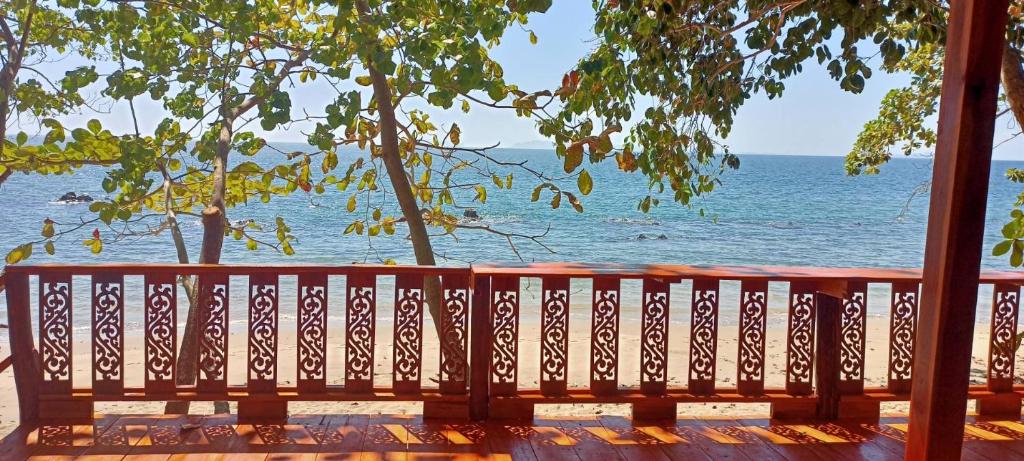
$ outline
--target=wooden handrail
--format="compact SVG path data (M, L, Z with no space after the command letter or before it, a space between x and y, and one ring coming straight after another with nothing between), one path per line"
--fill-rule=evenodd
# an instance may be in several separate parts
M474 419L529 417L536 403L597 402L633 403L636 418L671 418L675 403L705 401L770 402L774 405L810 406L809 417L838 418L850 402L877 407L877 401L905 399L909 391L921 272L917 269L776 267L538 263L460 267L377 265L194 265L166 264L32 265L10 266L0 279L6 281L12 357L23 423L51 415L90 413L95 401L150 400L235 400L253 416L283 415L292 400L391 400L424 402L424 414L463 414ZM983 273L980 283L994 285L987 392L971 391L974 397L1018 395L1013 383L1014 351L1007 339L1015 336L1023 272L991 271ZM178 385L174 378L177 345L177 281L179 275L199 275L200 379L195 385ZM887 388L865 388L868 283L891 286ZM126 387L124 367L126 276L143 280L144 316L145 386ZM583 295L591 306L591 357L575 356L573 360L590 360L589 387L570 387L568 375L570 306L580 302L572 279L593 279L591 292ZM248 276L248 338L248 377L244 385L227 384L229 303L238 298L236 276ZM374 380L378 276L395 276L394 348L390 388ZM766 344L769 292L781 289L767 282L789 282L784 388L765 387L765 375L772 372ZM443 298L438 326L441 340L438 388L423 388L424 276L441 277ZM71 291L89 293L92 325L91 387L72 382ZM719 337L737 334L736 328L719 328L721 281L740 281L735 387L718 387ZM327 306L340 298L345 319L345 362L330 369L344 368L345 386L327 384ZM282 385L277 372L279 316L281 312L297 312L297 368L293 386ZM621 280L642 280L639 343L621 344L620 307L636 303L622 300ZM681 317L690 321L688 366L669 365L669 335ZM540 361L522 361L520 342L538 339L521 337L520 315L536 315L540 322ZM540 278L540 307L521 305L522 278ZM523 385L519 368L524 363L540 364L540 378L535 388ZM640 370L619 370L619 355L640 352ZM670 298L671 286L685 280L693 281L690 299ZM279 300L283 283L293 284L297 305L283 306ZM619 373L640 373L639 389L622 388ZM344 294L328 293L329 277L346 277ZM39 355L32 336L32 315L39 314ZM38 282L38 301L30 300L30 278ZM671 374L679 374L683 387L670 384ZM82 287L76 276L92 277Z

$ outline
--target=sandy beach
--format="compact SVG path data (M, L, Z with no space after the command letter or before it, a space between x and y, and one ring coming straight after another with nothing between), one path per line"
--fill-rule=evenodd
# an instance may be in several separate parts
M421 404L394 402L294 402L289 405L291 414L414 414L421 411ZM871 317L868 322L866 372L866 386L884 386L886 382L888 317ZM569 387L585 387L589 381L589 321L575 317L570 320ZM537 388L539 378L539 325L525 320L521 326L519 382L521 388ZM639 321L624 318L621 327L620 387L639 386ZM687 378L689 322L672 322L669 335L670 346L669 369L670 386L684 386ZM783 387L785 378L785 326L770 326L767 333L766 387ZM720 386L735 386L737 333L736 325L721 325L719 335L716 378ZM281 384L294 384L296 359L295 321L282 318L279 342L278 379ZM768 414L768 404L717 403L713 404L682 404L678 406L680 415L710 415L752 416ZM392 330L390 325L379 322L376 334L375 359L375 381L378 386L390 385ZM536 414L567 416L610 415L629 416L629 405L539 405ZM12 372L0 374L0 431L9 432L17 425L17 402ZM143 354L142 337L136 332L128 332L126 347L126 386L143 386ZM247 347L245 332L233 332L229 341L229 384L244 384ZM331 384L343 384L344 330L332 327L328 335L328 379ZM976 326L971 383L983 383L987 350L988 325ZM163 412L162 402L97 403L96 411L100 413L151 414ZM424 341L423 387L436 387L439 351L436 337L428 334ZM88 385L89 342L76 336L73 380L77 386ZM908 407L905 403L883 404L883 413L905 413ZM213 413L212 402L193 403L191 412L198 414ZM425 331L433 331L433 324L427 319ZM1018 371L1024 363L1018 358Z

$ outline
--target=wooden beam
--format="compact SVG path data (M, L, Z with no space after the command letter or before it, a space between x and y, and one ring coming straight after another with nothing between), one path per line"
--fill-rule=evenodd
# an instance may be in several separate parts
M1002 52L1007 21L1008 0L979 1L952 1L950 9L926 245L919 327L916 338L910 422L906 454L906 460L960 460L969 376L992 147Z

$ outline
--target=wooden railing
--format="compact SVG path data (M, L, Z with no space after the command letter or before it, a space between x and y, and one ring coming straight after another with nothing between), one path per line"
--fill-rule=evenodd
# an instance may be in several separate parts
M537 403L630 403L637 419L673 418L679 402L769 402L774 417L878 417L879 401L908 399L912 376L920 281L919 270L868 269L537 264L462 268L407 266L56 265L8 267L6 277L10 339L22 421L71 416L91 417L94 401L237 400L240 418L278 418L286 414L288 401L391 400L423 402L427 417L528 418ZM985 272L979 283L993 285L989 363L985 386L972 386L971 395L985 412L1020 412L1020 389L1013 384L1020 288L1024 272ZM890 290L887 379L885 387L865 387L868 285L886 285ZM198 304L197 382L178 384L176 368L179 347L179 278L195 275ZM247 278L246 373L243 384L229 384L230 293L243 278ZM393 341L386 353L391 356L389 384L374 378L379 278L394 278ZM91 321L89 383L74 382L73 290L89 290ZM571 357L587 361L588 379L580 387L569 378L571 323L570 300L582 298L589 307L589 357ZM439 277L443 299L436 332L425 329L425 279ZM345 317L343 364L328 361L328 312ZM737 326L721 327L721 282L738 283ZM125 347L141 347L145 353L143 386L126 385ZM735 375L722 387L719 338L736 334ZM785 359L769 360L766 339L770 320L786 323ZM624 305L639 305L640 338L624 339L621 316ZM140 344L126 344L125 309L145 318ZM669 337L685 326L687 360L672 362ZM283 377L278 368L281 346L296 347L295 375ZM280 314L296 315L295 344L280 344ZM785 318L771 319L769 285L785 291ZM126 279L141 281L143 305L125 305ZM523 302L522 279L539 280L539 302ZM537 386L527 387L518 378L528 363L539 367ZM282 279L294 284L295 309L281 304ZM539 319L539 337L526 338L520 325L522 318ZM522 361L522 342L539 340L539 358ZM640 285L639 299L624 299L622 280ZM437 360L436 388L422 369L426 360ZM439 338L437 357L427 357L423 337ZM672 285L688 286L690 299L671 299ZM636 370L621 367L625 353L639 355ZM328 292L329 280L344 281L344 294ZM38 315L38 349L32 334L32 314ZM624 386L624 375L639 376L638 386ZM774 373L784 385L766 386L766 377ZM30 300L33 283L38 293L35 304ZM785 370L770 367L781 362Z

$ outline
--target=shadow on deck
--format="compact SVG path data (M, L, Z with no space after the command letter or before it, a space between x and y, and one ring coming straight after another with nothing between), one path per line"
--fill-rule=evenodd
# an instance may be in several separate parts
M313 460L350 459L373 460L456 459L639 459L717 460L808 459L851 460L902 459L907 424L905 418L884 418L878 423L836 423L774 424L764 419L685 419L663 425L632 425L629 419L611 416L571 419L536 419L531 423L445 423L425 422L418 416L334 415L294 416L285 424L239 424L234 416L99 416L94 424L21 427L2 441L0 456L4 460L82 458L93 460L134 459L158 460L181 459L296 459ZM964 459L1001 460L1024 458L1024 423L1018 420L968 420L965 433Z

